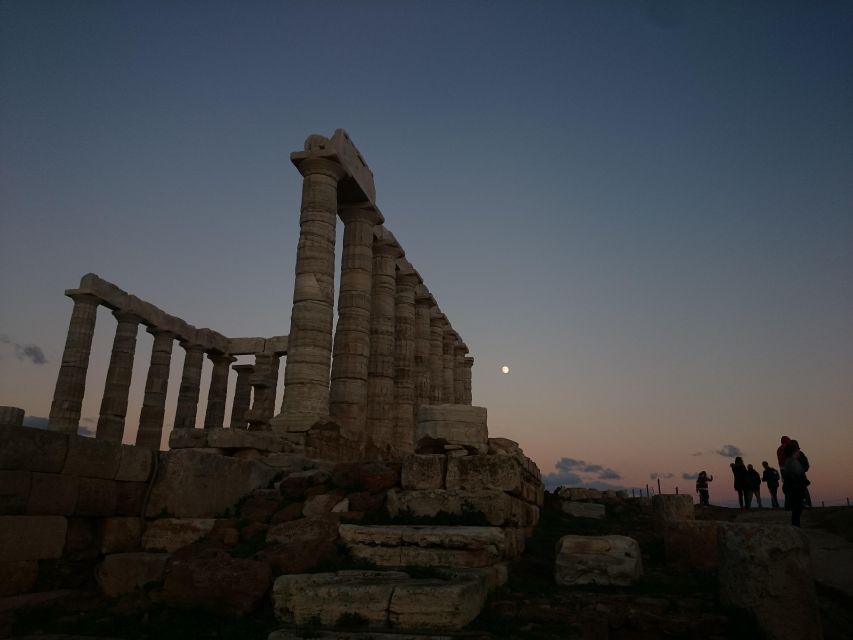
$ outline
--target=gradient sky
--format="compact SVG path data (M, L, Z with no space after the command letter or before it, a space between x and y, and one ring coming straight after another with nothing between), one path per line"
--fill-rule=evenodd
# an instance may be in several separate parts
M392 230L474 355L474 403L488 407L490 434L516 439L547 474L561 461L555 480L642 487L659 473L665 490L693 491L684 474L713 473L712 502L732 499L729 444L755 465L772 458L781 434L797 437L812 461L813 497L832 502L853 496L853 23L853 2L608 2L604 1L454 2L159 2L2 0L0 15L0 404L22 405L30 416L47 416L72 305L61 293L92 271L179 317L233 336L288 333L302 179L288 160L308 135L345 127L375 173L379 203ZM99 315L83 418L96 418L115 324L106 311ZM139 336L128 438L134 431L152 338ZM176 346L169 404L173 404L183 352Z

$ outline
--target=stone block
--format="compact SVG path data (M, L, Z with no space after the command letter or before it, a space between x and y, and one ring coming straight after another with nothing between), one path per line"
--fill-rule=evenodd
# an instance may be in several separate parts
M14 516L0 516L0 562L52 559L61 558L65 544L67 529L67 519L60 516L43 516L18 515Z
M446 488L451 489L497 489L515 494L520 494L522 483L522 468L516 459L508 456L492 455L477 455L451 459L447 461Z
M154 456L159 454L143 447L139 447L127 445L122 445L118 470L115 479L119 481L142 482L147 482L152 471L154 460Z
M96 478L80 477L78 484L78 495L74 513L83 516L110 516L115 515L118 495L116 481Z
M268 486L278 473L277 469L256 461L242 460L184 449L162 453L159 473L151 491L146 517L158 517L164 512L172 516L188 518L212 518L234 509L241 499L256 489Z
M117 598L142 589L147 585L162 582L165 571L166 563L169 557L169 553L148 553L138 552L114 554L106 556L96 569L96 577L100 590L106 597Z
M240 429L211 429L207 430L208 436L208 446L224 449L255 449L268 452L281 452L283 448L283 441L278 435L270 431L251 431Z
M484 580L472 577L468 579L445 580L435 579L405 581L397 585L392 594L389 605L389 622L394 627L406 630L413 629L455 630L463 628L477 617L482 609L487 595Z
M808 540L802 530L794 527L762 524L719 523L720 567L718 575L720 602L725 606L743 610L752 614L765 637L782 640L817 640L822 638L821 622L812 571Z
M0 469L11 470L22 470L59 473L63 468L68 448L68 434L27 427L0 426Z
M444 481L446 472L447 456L440 454L414 454L404 457L402 465L402 488L407 489L444 489Z
M175 428L170 432L169 441L169 450L189 448L204 448L208 446L207 434L207 430L194 428Z
M142 520L137 517L108 517L101 520L98 527L99 548L102 554L110 554L137 551L140 547L142 532Z
M642 563L639 545L636 540L623 536L614 535L604 536L582 536L566 535L557 542L555 568L555 579L558 584L566 586L586 584L628 586L642 576Z
M75 513L78 500L80 479L75 476L70 476L54 473L44 473L34 472L32 476L32 481L29 499L26 512L36 515L71 515Z
M342 495L325 493L308 497L305 501L302 512L305 517L315 517L330 513L342 500Z
M288 347L289 336L275 336L265 340L265 353L269 353L283 355L287 353Z
M263 352L265 347L266 338L254 337L242 337L240 338L232 338L228 339L228 348L227 352L232 355L252 355Z
M162 518L148 523L142 537L142 548L147 551L159 551L174 552L207 536L214 528L216 520L211 518Z
M679 568L702 572L713 572L719 569L720 561L719 545L718 541L719 523L712 521L676 521L667 524L663 531L663 535L667 565Z
M117 495L116 500L115 515L122 516L140 516L142 513L147 484L143 482L115 482Z
M683 494L660 494L652 496L652 504L653 518L655 526L658 530L663 530L669 523L681 521L691 521L695 519L695 512L692 496Z
M391 517L401 517L409 515L421 518L430 518L442 513L456 516L472 524L481 518L493 526L502 526L509 525L526 526L525 518L527 513L524 503L519 499L496 489L483 489L475 491L451 490L423 490L401 491L392 489L387 495L386 506Z
M97 524L96 519L87 517L69 517L67 531L64 554L68 554L85 555L91 553L97 554L98 545Z
M31 591L35 585L38 577L38 562L35 560L19 560L21 561L0 562L0 597L9 596L25 593Z
M0 406L0 426L17 427L23 427L24 409L10 406Z
M67 475L72 475L113 480L117 475L122 453L120 444L72 434L69 438L68 452L62 474Z
M422 405L418 413L415 442L428 438L466 447L470 447L481 453L486 453L488 449L487 417L485 408L465 405Z
M563 512L574 517L600 519L605 518L606 512L605 505L593 503L570 501L563 501L561 507Z
M0 515L15 515L25 513L29 499L31 485L32 473L28 471L14 470L0 470Z

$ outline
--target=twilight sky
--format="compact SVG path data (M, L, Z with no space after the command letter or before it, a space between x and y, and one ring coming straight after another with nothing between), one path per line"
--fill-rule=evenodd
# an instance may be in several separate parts
M689 475L705 469L716 476L711 502L732 499L728 454L741 450L747 462L771 461L780 435L796 436L812 461L813 498L831 502L853 494L853 3L772 1L288 2L3 0L0 11L0 403L24 407L30 416L47 416L72 305L61 293L91 271L183 319L234 336L288 333L302 179L288 160L308 135L345 127L375 173L379 204L392 230L474 355L474 403L488 407L490 434L516 439L557 485L576 481L642 488L660 474L664 490L693 491ZM84 426L97 416L115 322L105 310L99 316L83 414ZM135 432L152 337L140 333L127 439ZM183 353L176 345L169 405L173 408Z

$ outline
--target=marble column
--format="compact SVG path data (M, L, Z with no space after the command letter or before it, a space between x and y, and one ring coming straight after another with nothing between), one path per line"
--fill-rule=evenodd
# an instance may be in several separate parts
M246 416L251 404L251 395L252 387L250 381L250 377L254 369L254 365L236 365L231 368L237 373L231 416L230 427L234 429L246 429L248 422Z
M464 404L463 400L465 393L465 372L465 355L468 351L467 347L461 340L457 340L453 347L454 358L453 362L454 372L454 399L456 404Z
M136 315L116 310L112 315L118 320L109 364L96 432L97 439L121 443L126 419L138 330L140 320Z
M415 288L421 280L408 262L403 260L399 262L396 280L395 309L395 348L394 371L394 393L396 409L393 443L397 452L411 453L414 449L415 419L414 410L415 399L414 388L415 353Z
M370 341L370 353L368 369L368 389L367 432L376 445L387 448L393 442L394 418L394 362L396 271L396 260L404 254L396 243L377 238L373 246L372 303Z
M86 376L97 315L97 310L100 300L95 296L77 291L66 293L74 302L65 345L50 412L48 426L49 430L76 434L79 426L85 389Z
M454 361L454 346L458 339L457 335L448 322L445 326L442 338L443 368L443 383L442 400L444 404L455 404L455 389L454 380L455 376Z
M196 428L198 403L200 392L200 384L204 358L204 346L182 342L181 346L185 349L185 356L176 409L174 428Z
M430 311L430 354L429 358L430 380L430 404L442 404L443 400L443 341L444 327L446 323L446 319L437 306L433 306Z
M474 357L465 357L464 362L465 366L463 370L463 395L461 403L470 406L472 405L472 369L474 362Z
M165 411L165 405L168 387L170 363L175 334L155 328L150 327L146 330L154 336L150 365L147 376L143 404L140 414L139 425L135 445L155 451L160 451L161 440Z
M333 319L335 248L335 230L337 214L337 183L344 175L344 170L339 164L323 158L308 158L300 163L299 169L303 176L303 183L300 222L300 235L297 250L293 301L285 375L285 386L282 413L273 420L273 429L281 431L307 431L316 421L329 415L329 393Z
M381 213L372 205L366 204L360 206L345 206L341 208L340 216L345 226L343 240L340 286L338 305L338 320L335 331L330 393L330 413L340 425L344 434L353 438L364 433L366 427L367 407L368 368L370 353L371 297L372 284L374 227L384 221Z
M225 416L228 387L228 380L231 364L236 361L235 357L227 354L211 353L207 355L213 364L204 423L204 429L223 428Z
M254 371L249 378L253 391L253 400L251 409L245 416L249 424L249 430L270 430L270 426L274 416L276 396L279 374L280 358L279 354L265 353L258 353L255 357Z
M425 286L421 284L415 288L415 352L414 356L415 376L414 384L415 404L414 414L416 418L418 408L422 405L430 403L430 371L429 367L430 349L430 308L434 305L434 301Z

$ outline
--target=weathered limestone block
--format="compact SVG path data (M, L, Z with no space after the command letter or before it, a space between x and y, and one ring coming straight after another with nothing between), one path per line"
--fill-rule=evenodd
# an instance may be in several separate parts
M25 513L29 499L32 480L32 473L28 471L12 470L0 470L0 515L16 515Z
M68 434L26 427L0 426L0 469L13 470L22 470L58 473L63 469L68 448Z
M0 562L0 597L15 595L28 592L35 586L38 576L38 562L34 560L19 560L21 561Z
M78 484L78 494L74 514L84 516L110 516L115 514L118 497L118 483L112 480L93 478L80 477Z
M25 413L24 409L11 406L0 406L0 427L22 427Z
M449 459L447 463L446 488L451 489L496 489L515 494L521 493L522 477L522 471L520 465L514 458L496 455L476 455Z
M600 519L605 517L606 513L605 509L605 505L595 503L591 503L572 501L564 501L562 504L562 511L567 514L575 517Z
M68 525L66 517L56 516L0 516L0 562L52 559L61 557L64 548Z
M135 551L139 549L142 535L142 520L137 517L108 517L101 520L98 527L99 547L102 554L110 554Z
M268 452L281 452L283 448L283 440L278 434L262 431L251 431L240 429L208 429L207 446L225 449L241 449L250 448Z
M386 505L390 516L395 517L408 513L418 517L434 517L441 512L453 515L476 517L480 513L492 526L502 526L512 524L518 526L526 526L525 517L527 512L522 501L497 489L484 489L473 491L436 489L432 490L419 490L401 491L393 489L388 492Z
M80 478L54 473L33 473L30 493L27 508L27 512L34 515L71 515L75 513L78 499Z
M264 352L266 339L258 337L244 337L240 338L229 338L227 352L233 355L247 355Z
M169 443L169 449L172 450L190 448L204 448L208 447L208 438L209 430L193 428L175 428L170 432Z
M116 482L117 497L116 502L115 515L120 516L132 516L136 517L141 515L147 486L145 482Z
M257 488L266 487L276 476L277 470L260 462L207 454L187 449L182 449L161 454L160 470L152 489L146 513L147 517L158 517L163 512L178 517L197 518L214 517L234 508L241 498Z
M170 554L166 553L120 553L106 556L96 569L96 577L100 590L106 597L117 598L142 589L149 584L162 582L164 575L166 564Z
M445 486L444 482L448 457L442 454L413 454L403 458L401 482L404 489L441 489Z
M719 536L719 523L711 521L675 521L667 524L663 531L666 559L667 565L703 572L712 572L718 570L720 565Z
M122 453L120 444L112 442L71 434L68 441L69 445L64 467L62 471L63 475L72 475L106 479L114 479L118 471Z
M817 640L822 638L821 623L811 567L808 539L799 528L759 524L719 523L721 563L718 575L721 601L722 605L750 611L767 638L775 640Z
M142 547L147 551L160 551L173 552L203 538L213 530L216 520L212 518L162 518L153 521L148 524L142 537Z
M122 445L121 450L119 466L115 478L119 481L146 482L149 478L153 465L154 457L151 451L133 446L126 445Z
M557 542L555 569L555 579L558 584L568 586L580 584L592 584L629 586L642 575L642 564L639 546L636 540L623 536L614 535L606 536L582 536L566 535Z
M692 496L681 494L659 494L652 497L652 506L655 525L659 530L663 529L668 523L683 521L691 521L695 519L695 513Z
M482 453L486 453L488 449L487 413L485 408L465 405L439 405L421 405L418 415L415 441L417 442L426 437L443 440L450 444L455 444L473 448Z
M389 607L389 621L392 626L403 629L439 629L454 630L462 628L478 616L485 602L487 593L484 580L473 576L468 579L442 580L437 579L425 580L409 580L397 585L391 597Z

